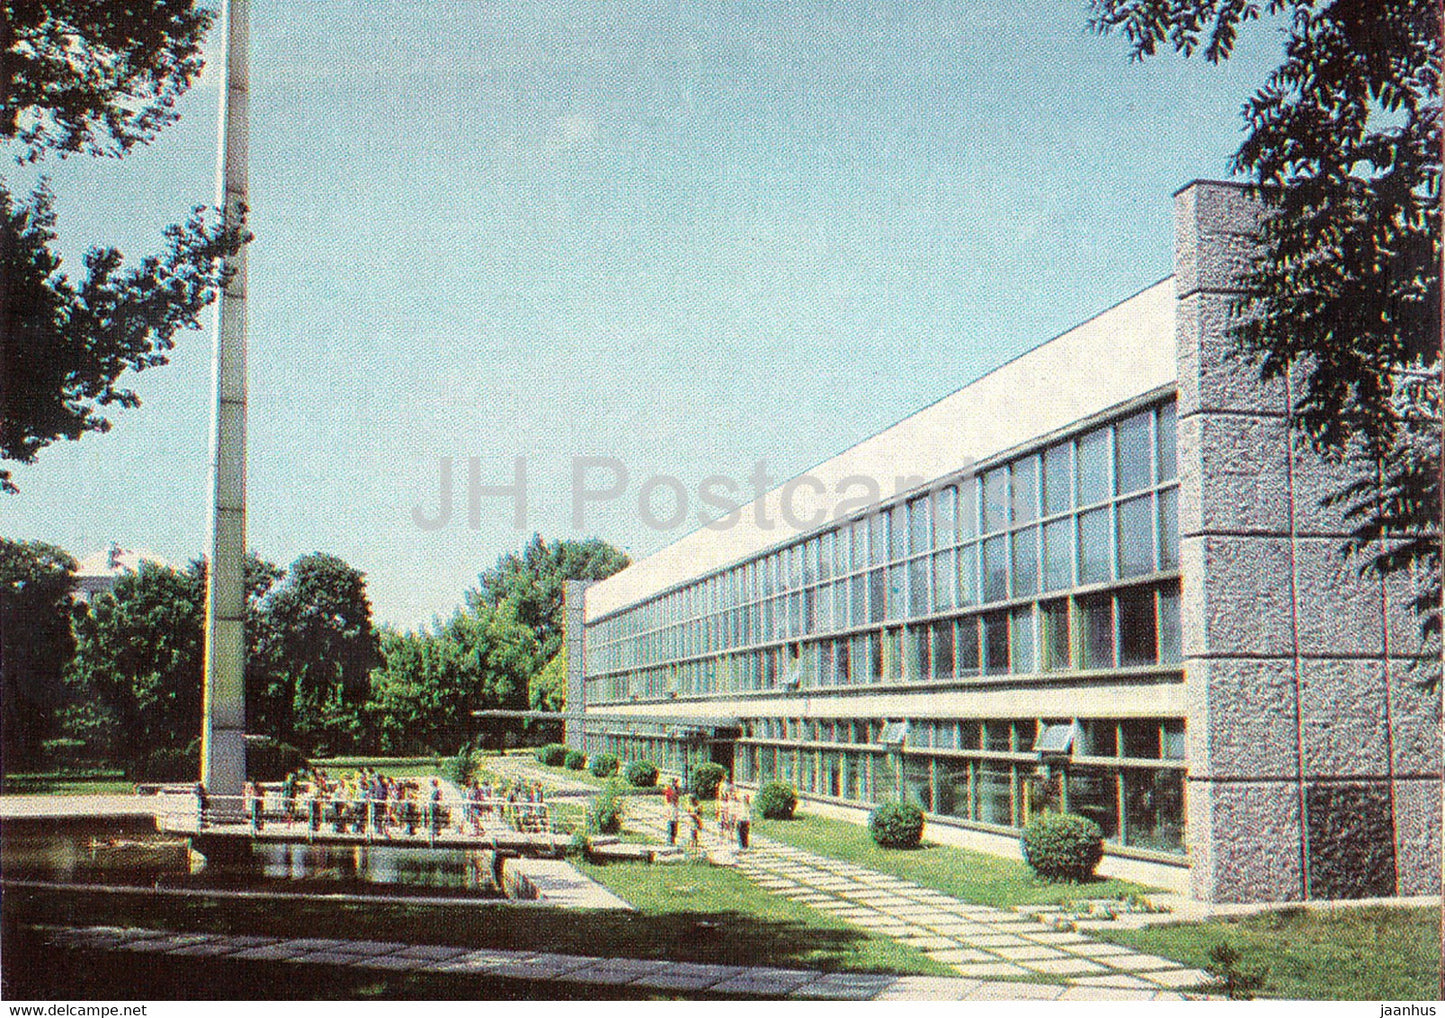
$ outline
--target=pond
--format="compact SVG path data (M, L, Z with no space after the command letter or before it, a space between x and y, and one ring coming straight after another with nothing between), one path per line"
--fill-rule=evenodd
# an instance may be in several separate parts
M148 821L106 821L58 827L7 822L0 834L0 872L6 879L188 889L431 896L491 899L506 897L494 881L494 855L491 851L383 845L289 844L253 844L249 859L214 864L192 850L186 838L156 831Z

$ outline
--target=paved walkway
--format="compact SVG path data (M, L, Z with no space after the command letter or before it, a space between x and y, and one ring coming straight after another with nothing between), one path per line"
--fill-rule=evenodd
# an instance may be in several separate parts
M914 883L759 836L748 850L741 852L705 832L703 848L713 861L734 866L764 889L831 914L867 931L896 938L967 977L993 979L1056 977L1077 987L1147 992L1185 989L1210 982L1207 974L1172 961L1092 939L1080 933L1056 931L1037 921L1005 909L971 904ZM669 812L659 797L629 797L629 825L663 839ZM514 758L507 765L555 784L556 776L532 769Z
M663 995L676 994L828 1000L1181 1000L1182 995L1165 991L1109 991L1090 987L996 982L968 979L718 965L648 959L612 958L364 940L299 938L183 933L129 928L38 926L49 943L62 947L184 957L205 957L337 966L361 969L467 975L600 986L626 986Z

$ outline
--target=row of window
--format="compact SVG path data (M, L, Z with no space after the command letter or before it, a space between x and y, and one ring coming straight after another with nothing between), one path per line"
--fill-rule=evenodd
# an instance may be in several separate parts
M1089 431L1080 436L873 513L588 626L588 673L931 613L1177 568L1177 500L1174 408L1171 401Z
M1077 724L1078 738L1072 749L1075 756L1108 758L1121 757L1139 760L1183 760L1185 751L1183 719L1079 719L1075 721L1024 719L911 719L902 726L903 747L909 751L935 749L989 753L1033 753L1040 735L1049 724ZM876 719L793 718L772 717L742 720L741 738L759 741L849 744L881 746L890 722Z
M1181 661L1180 605L1177 580L1046 600L1014 607L901 626L888 626L851 636L803 642L587 678L587 703L598 703L769 690L966 679L981 676L1172 665Z

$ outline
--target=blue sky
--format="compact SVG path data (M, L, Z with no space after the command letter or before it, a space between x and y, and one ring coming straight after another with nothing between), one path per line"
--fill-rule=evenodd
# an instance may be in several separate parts
M668 533L644 525L636 493L653 474L676 476L691 493L708 474L746 478L758 460L786 479L1171 273L1173 191L1195 177L1221 178L1241 137L1238 109L1278 58L1279 37L1256 27L1224 67L1167 57L1131 64L1121 41L1087 33L1085 3L656 2L437 0L424 4L255 0L252 18L249 544L281 564L314 549L336 553L366 572L378 619L407 628L451 611L482 569L538 531L552 537L601 536L641 556L695 528L697 515ZM14 471L23 493L0 500L0 533L54 542L82 557L114 541L184 563L205 544L210 331L184 334L170 365L133 378L144 407L116 414L113 431L45 449L36 465ZM214 196L217 81L210 75L182 101L182 123L121 162L47 161L69 255L103 241L138 255L158 247L161 227ZM625 498L590 507L581 531L571 521L573 456L615 456L630 475ZM464 517L465 458L480 457L483 483L506 483L516 456L527 458L527 526L514 530L510 501L484 500L477 530ZM458 506L449 525L428 532L413 523L412 508L435 509L439 457L457 459ZM28 186L30 171L4 169L12 189Z

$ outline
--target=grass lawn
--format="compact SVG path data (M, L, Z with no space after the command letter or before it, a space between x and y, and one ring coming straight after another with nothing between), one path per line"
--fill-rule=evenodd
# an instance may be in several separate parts
M1240 970L1269 970L1261 996L1295 999L1392 1000L1434 1000L1438 994L1439 964L1439 911L1432 908L1359 908L1320 911L1292 908L1250 916L1132 930L1103 931L1095 934L1102 939L1177 960L1194 967L1204 967L1211 947L1228 942L1240 955Z
M95 768L80 770L74 769L8 774L0 778L0 794L45 795L95 795L132 794L135 785L125 779L123 771L118 768Z
M1050 883L1037 878L1025 863L951 846L926 842L914 850L883 849L874 843L865 826L800 812L790 821L754 820L754 833L823 855L912 881L972 903L1006 907L1019 904L1055 903L1086 898L1108 898L1147 893L1151 889L1121 880L1101 878L1085 884Z

